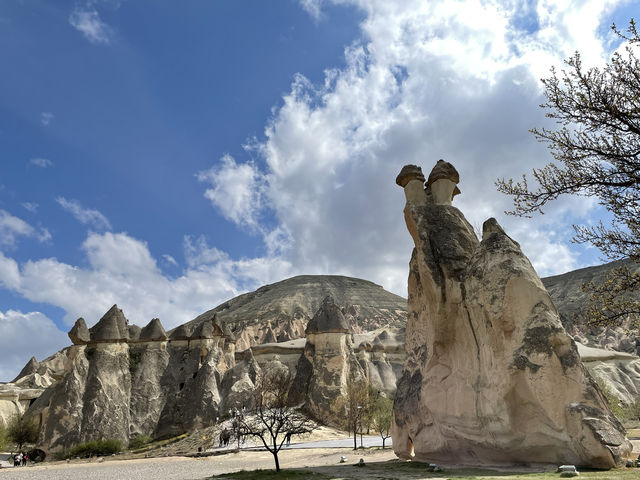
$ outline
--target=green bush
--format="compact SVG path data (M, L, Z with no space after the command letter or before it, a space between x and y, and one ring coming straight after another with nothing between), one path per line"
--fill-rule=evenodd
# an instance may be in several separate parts
M84 457L108 455L120 452L122 449L122 442L117 439L106 439L102 440L92 441L80 444L74 447L64 454L64 458L75 457Z
M137 434L131 441L129 445L129 449L136 450L141 448L148 444L152 441L152 438L146 435Z
M613 414L623 423L640 419L640 401L629 405L624 404L620 400L604 381L603 379L597 377L596 381L606 399Z
M4 451L8 445L9 442L7 434L7 430L5 426L0 422L0 451Z

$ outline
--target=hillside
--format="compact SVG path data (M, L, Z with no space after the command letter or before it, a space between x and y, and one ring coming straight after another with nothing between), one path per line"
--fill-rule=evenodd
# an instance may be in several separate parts
M255 291L238 296L200 315L185 325L191 332L214 315L237 336L237 351L243 350L253 345L278 341L284 341L303 337L306 324L313 316L326 296L331 294L337 305L344 306L344 312L349 318L356 334L384 327L391 329L404 328L407 312L407 303L406 299L385 290L379 285L366 280L342 276L322 275L301 275L261 287Z

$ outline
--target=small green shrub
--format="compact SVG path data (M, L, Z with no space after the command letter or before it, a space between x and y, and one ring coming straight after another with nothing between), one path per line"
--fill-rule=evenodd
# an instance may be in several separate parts
M122 449L122 442L117 439L106 439L102 440L92 441L80 444L72 448L64 454L64 458L77 457L84 457L108 455L120 452Z
M623 404L607 384L601 378L597 378L596 381L606 399L613 414L623 423L630 421L638 420L640 417L640 401L629 405Z
M4 451L8 445L9 443L6 427L1 423L0 424L0 451Z
M131 441L129 445L129 449L135 450L139 449L152 442L152 438L146 435L137 434Z

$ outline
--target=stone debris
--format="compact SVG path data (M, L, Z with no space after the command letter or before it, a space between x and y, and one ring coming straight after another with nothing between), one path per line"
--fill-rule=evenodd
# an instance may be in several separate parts
M579 473L574 465L562 465L557 468L557 473L561 473L560 474L561 477L572 477L579 476Z
M405 184L405 222L415 245L410 263L408 295L409 312L406 333L406 357L394 404L393 449L402 458L428 459L474 465L511 465L521 463L576 464L608 469L622 464L632 449L623 427L611 412L604 396L580 361L575 342L564 330L556 308L535 271L514 240L509 237L494 218L484 223L482 242L461 212L450 204L459 177L452 165L440 160L430 175L431 185L418 197L413 180Z

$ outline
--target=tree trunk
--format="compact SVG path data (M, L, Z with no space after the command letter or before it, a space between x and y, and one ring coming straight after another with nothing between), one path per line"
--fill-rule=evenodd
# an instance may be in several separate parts
M278 456L278 452L277 451L273 451L275 452L272 452L274 457L276 472L279 472L280 470L280 468Z
M384 450L385 446L386 437L382 437L383 443L382 447Z
M356 425L355 423L353 427L354 439L354 450L357 450L357 430Z

